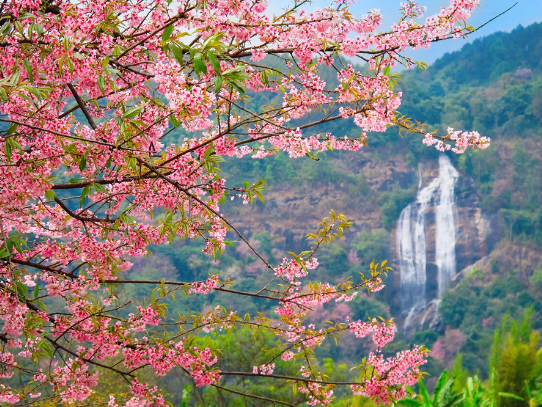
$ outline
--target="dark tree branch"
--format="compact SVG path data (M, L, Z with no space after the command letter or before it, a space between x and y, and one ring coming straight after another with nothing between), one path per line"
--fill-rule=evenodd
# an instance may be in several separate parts
M77 103L81 109L87 120L89 124L94 131L97 127L92 117L88 111L86 107L84 102L76 91L73 85L69 83L67 85L74 97Z
M55 196L54 200L65 212L73 218L83 222L98 222L113 223L117 222L113 219L105 219L94 217L87 217L79 215L70 210L61 200L56 197Z

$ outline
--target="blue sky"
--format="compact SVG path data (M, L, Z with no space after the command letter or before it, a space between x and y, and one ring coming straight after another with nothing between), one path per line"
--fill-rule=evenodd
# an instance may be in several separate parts
M511 31L519 25L527 26L533 23L542 21L542 0L481 0L481 4L469 21L470 25L476 27L481 25L510 7L517 2L514 8L490 23L477 32L471 35L468 40L452 40L441 42L426 50L420 50L408 54L415 59L431 63L445 53L459 50L466 42L485 36L497 31ZM401 0L358 0L356 4L350 7L353 14L359 16L372 9L380 9L383 16L382 30L384 30L399 19L398 8ZM438 12L441 7L449 4L449 0L419 0L419 5L426 5L430 14ZM284 0L269 0L271 10L278 11L292 2ZM310 8L321 7L330 4L333 0L315 0Z

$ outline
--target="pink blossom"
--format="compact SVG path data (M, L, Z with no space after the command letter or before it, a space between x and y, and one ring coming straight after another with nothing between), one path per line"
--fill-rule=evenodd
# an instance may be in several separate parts
M225 215L227 196L238 197L246 205L261 187L225 179L220 162L249 156L258 160L281 152L291 158L313 157L327 150L359 151L367 144L370 132L383 132L395 125L403 95L392 88L388 70L402 60L407 68L415 62L402 53L469 33L463 22L474 12L479 0L452 0L436 14L425 16L426 8L412 0L399 5L402 17L397 24L381 28L383 19L378 9L356 16L346 7L352 0L338 0L328 7L306 10L296 8L272 18L264 0L161 1L112 2L100 0L59 0L46 8L40 0L6 1L1 12L12 19L4 31L0 53L1 78L0 115L7 129L0 138L0 217L3 234L14 241L9 260L1 265L0 316L5 345L0 355L3 378L13 377L20 356L34 374L31 397L46 393L68 405L103 396L95 393L100 377L93 364L106 365L124 374L143 367L162 377L177 367L190 375L198 386L218 385L222 374L216 366L220 349L198 348L189 339L202 333L226 331L246 326L275 332L281 344L273 357L290 363L305 351L312 352L334 332L350 331L356 338L371 336L377 350L366 359L378 374L364 379L353 391L383 404L405 395L404 387L416 382L427 353L418 348L384 359L381 350L395 335L393 323L374 321L343 321L350 302L362 288L375 292L385 287L379 275L359 282L306 281L318 266L315 252L322 244L321 235L311 250L273 265L262 255L257 264L226 271L222 262L217 273L201 281L171 265L155 280L138 279L143 259L158 246L179 240L199 240L204 255L217 256L229 247L227 237L237 229ZM173 316L166 307L193 293L214 296L237 294L271 302L273 310L242 318L233 309L194 310ZM461 154L469 148L486 148L491 140L475 132L449 129L444 137L428 133L422 143ZM112 407L166 406L160 388L134 379L127 397L115 395L104 401ZM298 386L310 405L331 403L333 390L311 366L298 373L307 380ZM320 111L328 121L350 119L360 129L356 136L319 131ZM245 292L229 279L248 272L257 282L273 281L259 291ZM0 403L15 404L31 391L0 385ZM368 72L335 63L337 57L358 57L368 60ZM125 285L153 293L137 302L122 301ZM333 332L318 318L331 302L337 314ZM272 358L268 363L255 367L254 374L275 376ZM184 134L172 145L168 141L175 126ZM291 55L280 67L265 61ZM254 96L273 99L269 106L255 102ZM356 253L349 253L348 259L355 264Z

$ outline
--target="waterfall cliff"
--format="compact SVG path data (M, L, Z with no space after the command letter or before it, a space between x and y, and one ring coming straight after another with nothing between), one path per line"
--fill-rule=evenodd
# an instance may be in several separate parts
M435 306L427 307L431 302L438 299L442 293L449 285L456 273L456 226L454 222L455 200L455 186L459 175L448 157L444 154L439 157L438 177L434 178L428 185L422 188L421 176L417 197L415 202L409 205L401 212L396 231L396 246L399 263L401 307L406 316L404 329L407 329L416 313L425 310L422 321L427 317L427 308L435 309ZM434 254L436 266L436 277L438 289L436 298L431 298L427 293L428 272L427 261L427 247L429 243L435 246ZM434 242L429 242L426 231L426 216L430 211L434 213L435 225Z
M438 297L440 297L451 281L456 273L456 259L455 255L456 245L456 238L454 217L455 201L455 187L459 174L447 156L441 155L439 158L439 197L436 207L436 261L438 269Z

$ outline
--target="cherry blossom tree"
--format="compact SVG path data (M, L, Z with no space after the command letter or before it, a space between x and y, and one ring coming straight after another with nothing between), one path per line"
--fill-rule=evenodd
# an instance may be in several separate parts
M221 212L228 198L238 197L247 202L263 197L264 181L252 184L236 179L226 181L220 174L220 162L246 156L261 159L283 150L292 158L314 155L328 149L358 151L366 144L367 132L381 132L394 125L425 135L424 143L460 153L469 147L485 148L489 141L475 132L450 131L446 136L427 133L396 113L402 95L394 91L391 68L399 63L408 68L417 64L402 54L407 48L427 47L433 42L467 35L472 29L465 24L479 0L453 0L436 15L424 17L425 8L409 0L400 5L403 17L387 31L380 29L381 16L376 10L354 17L343 0L317 11L302 11L306 1L297 0L279 15L271 15L264 0L3 0L0 6L0 175L0 221L2 245L0 252L0 378L0 403L25 405L46 396L53 403L73 404L99 395L108 406L163 406L167 401L156 386L142 382L138 375L144 370L162 376L176 368L191 376L198 386L220 386L223 375L234 375L294 383L310 404L329 404L336 386L349 386L353 392L387 405L405 395L405 386L417 383L427 350L417 347L384 359L381 349L395 336L392 321L351 321L349 317L319 326L303 324L314 305L351 300L359 290L377 291L383 287L381 275L389 270L386 263L372 264L366 276L338 284L306 281L309 273L318 266L316 250L344 233L351 224L340 214L331 213L309 237L313 249L286 257L280 264L270 264ZM204 254L218 256L230 243L225 239L228 232L246 243L267 269L269 282L256 292L242 292L220 274L198 281L128 280L125 273L135 258L148 255L150 246L186 239L200 240ZM267 363L246 372L225 372L216 367L220 349L197 348L190 338L218 329L225 331L245 327L273 334L281 341ZM330 382L319 370L313 352L327 337L339 338L345 332L372 338L376 350L359 362L360 380L352 382ZM243 316L242 310L217 309L203 314L169 315L164 302L180 292L190 296L204 296L212 291L220 295L248 296L274 305L258 315ZM131 383L131 395L95 394L101 368ZM155 289L145 303L135 306L117 298L118 287L142 283ZM337 120L350 120L360 127L361 136L355 139L318 131L318 125ZM302 365L298 375L285 375L273 367L276 359ZM261 105L259 96L281 94L281 105ZM338 86L328 86L319 73L330 68L336 75ZM230 390L268 402L292 403ZM362 73L353 66L355 58L370 68ZM173 133L186 135L175 144L168 141ZM8 381L16 373L21 380Z

